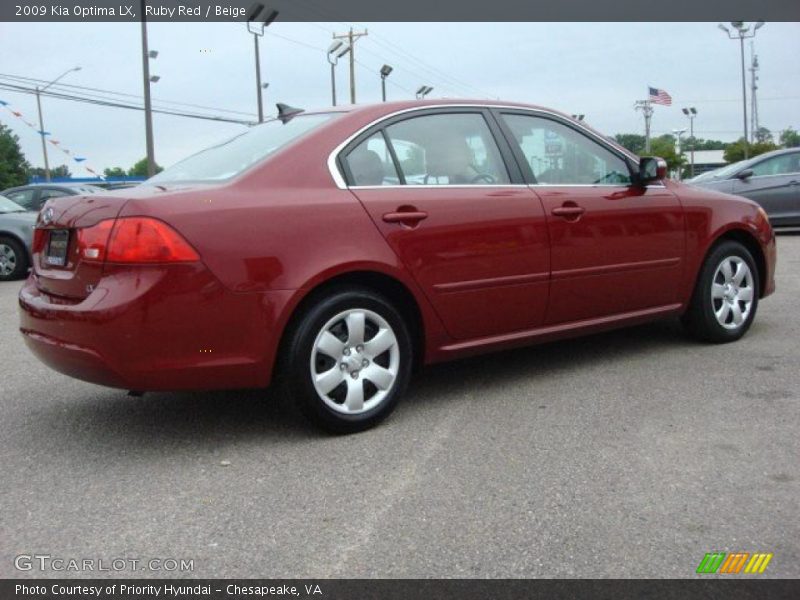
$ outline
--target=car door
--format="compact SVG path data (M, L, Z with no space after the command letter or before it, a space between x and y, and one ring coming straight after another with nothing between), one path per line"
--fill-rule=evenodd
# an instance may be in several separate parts
M541 201L526 186L496 125L483 110L428 109L392 118L362 135L344 150L342 164L353 193L357 196L386 240L426 294L452 338L463 340L530 329L543 324L548 295L549 257L547 225Z
M767 158L751 166L752 175L744 178L735 178L733 182L732 193L752 199L761 205L768 214L772 222L777 225L796 223L800 222L800 151L786 153Z
M546 214L551 244L551 287L546 323L552 325L668 306L679 302L684 252L684 221L682 207L677 197L661 184L643 187L632 185L629 162L619 151L601 141L597 135L555 115L517 111L500 111L499 118L531 187L540 197Z

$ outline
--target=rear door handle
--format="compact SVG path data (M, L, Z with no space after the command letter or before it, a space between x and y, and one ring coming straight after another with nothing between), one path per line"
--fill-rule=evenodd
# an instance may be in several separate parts
M573 220L579 218L585 211L584 207L576 206L563 206L554 208L551 212L555 216L563 217L569 220Z
M424 211L396 211L394 212L385 213L382 217L383 221L390 223L400 223L408 225L413 225L428 217L428 213Z

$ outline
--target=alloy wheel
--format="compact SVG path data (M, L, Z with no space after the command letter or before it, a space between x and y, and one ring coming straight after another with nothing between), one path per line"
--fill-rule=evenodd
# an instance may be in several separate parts
M755 292L754 287L754 278L748 265L743 258L736 256L730 256L723 259L718 266L712 280L711 293L712 307L718 323L723 327L730 330L735 330L742 326L747 320L751 311Z
M349 309L334 316L322 327L314 342L310 362L311 377L316 392L326 405L336 412L351 415L356 415L372 410L387 398L396 382L400 364L400 352L398 340L390 324L377 313L364 309Z

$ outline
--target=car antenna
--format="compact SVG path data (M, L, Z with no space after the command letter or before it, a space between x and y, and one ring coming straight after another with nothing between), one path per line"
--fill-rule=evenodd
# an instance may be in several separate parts
M281 122L285 124L295 116L305 111L304 109L292 107L286 104L282 103L277 103L276 106L278 110L278 118Z

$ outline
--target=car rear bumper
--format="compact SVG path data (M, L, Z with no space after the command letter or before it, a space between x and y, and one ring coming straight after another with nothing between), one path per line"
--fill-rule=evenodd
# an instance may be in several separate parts
M50 296L37 288L37 275L30 275L19 294L20 330L30 350L48 366L69 376L106 386L137 390L227 389L266 386L269 382L280 330L277 321L293 292L288 291L234 293L227 289L200 263L164 266L107 267L102 278L86 298L79 301Z

